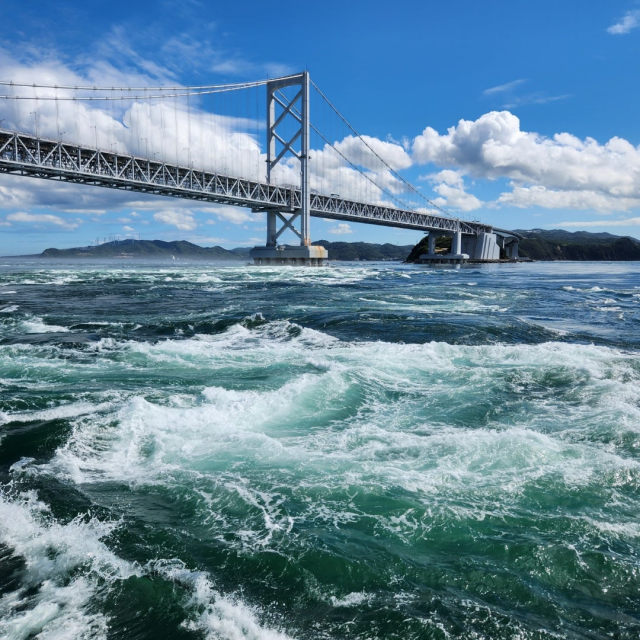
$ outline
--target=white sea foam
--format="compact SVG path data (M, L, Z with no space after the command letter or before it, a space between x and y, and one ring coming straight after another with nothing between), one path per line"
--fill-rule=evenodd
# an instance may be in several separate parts
M0 309L0 313L12 313L18 310L19 309L19 305L11 305L1 308Z
M107 638L109 619L99 611L99 605L115 583L130 577L153 573L187 587L191 594L186 605L189 616L186 628L205 633L207 637L220 640L287 640L289 636L259 622L260 610L245 603L239 596L225 595L214 588L208 573L189 571L180 561L158 560L143 567L121 559L108 548L104 541L117 527L117 523L100 521L94 517L80 516L65 524L57 522L33 492L12 495L0 494L0 540L25 561L20 588L4 594L0 601L0 636L16 640L38 637L44 640L75 640L79 638Z
M43 333L50 333L54 332L56 333L69 332L70 330L66 327L50 324L46 324L42 318L34 317L28 320L23 320L20 324L20 329L26 333L34 334Z
M549 482L563 490L606 486L609 492L640 483L640 466L622 453L586 442L581 434L606 417L612 431L640 424L640 371L635 354L604 347L568 344L459 346L442 343L414 344L369 343L347 344L309 330L291 332L292 324L278 321L250 329L238 324L222 334L154 344L109 342L101 347L181 367L229 368L247 372L261 371L264 366L314 367L271 390L227 389L217 386L155 400L134 395L75 418L73 436L41 470L63 475L77 483L121 482L191 487L202 503L202 518L230 532L240 549L257 550L296 535L296 518L322 521L338 528L356 519L372 517L347 505L332 505L328 512L319 502L310 501L302 515L290 516L283 496L306 490L298 485L296 469L305 466L305 487L321 486L328 490L377 491L377 487L404 492L422 508L430 507L434 519L478 519L493 511L508 513L530 487ZM410 515L394 514L376 517L377 526L407 542L428 533L424 524ZM270 490L253 486L243 471L246 465L284 470ZM498 406L479 412L486 397L514 396L521 410L507 404L506 423ZM220 513L220 499L243 505L244 518L228 524ZM230 471L219 473L221 460Z
M259 622L260 610L245 603L239 596L225 595L216 590L209 575L205 572L192 572L179 560L161 560L149 563L148 568L173 581L189 588L192 594L186 608L192 612L184 625L187 629L203 633L212 640L290 640L291 636Z
M363 592L352 592L341 598L331 596L330 600L332 605L337 608L342 607L354 607L369 602L372 598L372 596Z
M96 404L84 402L62 405L48 409L33 411L9 413L5 414L8 420L13 421L40 421L70 418L103 411L112 405L109 403L102 403Z
M95 600L103 595L102 583L124 578L136 573L136 567L119 558L105 546L103 539L111 533L116 525L99 521L95 518L79 516L66 524L57 523L49 514L46 505L38 500L34 492L29 492L12 497L0 494L0 540L25 560L25 564L20 589L5 594L0 601L0 635L17 640L36 636L43 639L72 640L82 637L107 638L107 620L104 615L95 612Z

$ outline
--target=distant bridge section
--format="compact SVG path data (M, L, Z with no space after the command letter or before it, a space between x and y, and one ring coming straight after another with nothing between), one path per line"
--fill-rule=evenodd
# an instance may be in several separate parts
M273 214L299 211L302 206L301 188L272 184L200 170L147 158L108 151L0 129L0 172L5 173L75 183L244 207ZM310 215L329 219L372 224L430 232L476 236L493 232L490 225L463 221L456 218L349 200L341 197L321 195L311 191L310 196Z

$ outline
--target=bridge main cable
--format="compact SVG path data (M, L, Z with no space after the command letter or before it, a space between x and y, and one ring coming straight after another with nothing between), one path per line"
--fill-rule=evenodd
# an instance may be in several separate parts
M25 83L10 81L0 81L0 86L8 86L32 88L43 88L73 90L102 91L112 91L116 90L120 91L149 90L166 91L187 89L194 90L202 90L229 88L230 90L235 87L241 88L264 85L271 81L271 79L264 79L260 80L237 83L229 83L195 86L185 85L178 85L170 87L162 86L119 87L115 86L99 86L61 85L57 85L30 83ZM285 80L295 76L285 76L277 80Z
M357 138L361 140L366 147L388 168L391 173L407 187L432 207L448 217L454 217L448 212L430 200L417 189L396 171L379 155L355 129L340 112L312 80L311 83L318 93L351 131ZM313 129L326 140L315 128ZM331 146L335 149L335 145ZM395 197L394 200L398 201Z

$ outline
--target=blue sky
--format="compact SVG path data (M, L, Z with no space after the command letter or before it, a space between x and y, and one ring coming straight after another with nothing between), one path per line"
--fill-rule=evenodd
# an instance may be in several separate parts
M196 85L259 79L304 69L360 132L367 135L394 168L449 212L510 228L557 228L597 231L640 237L640 88L636 80L640 58L640 3L583 1L491 2L334 2L242 2L59 2L3 0L0 9L3 27L0 43L0 79L18 81L89 79L93 82ZM9 255L86 244L97 237L137 235L147 239L186 239L205 245L235 246L253 244L263 239L265 222L260 215L229 207L209 207L171 199L153 199L94 188L0 175L0 254ZM422 236L417 232L312 219L312 238L411 244ZM329 132L334 142L347 145L347 131L329 123ZM15 119L2 103L0 118ZM314 101L311 119L324 113ZM190 144L182 138L176 148L185 149ZM255 139L264 146L258 126Z

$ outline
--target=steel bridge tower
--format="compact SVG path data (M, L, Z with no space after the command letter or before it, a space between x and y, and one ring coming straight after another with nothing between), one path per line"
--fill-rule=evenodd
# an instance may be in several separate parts
M309 167L310 133L310 83L308 70L300 74L268 82L266 86L267 92L267 183L271 184L274 171L278 164L292 157L296 158L300 164L300 208L286 210L279 207L259 207L253 211L267 211L267 231L266 246L253 248L250 255L258 265L282 264L303 265L322 265L327 261L328 253L324 247L311 245L310 229L311 200ZM287 246L278 244L278 238L287 230L292 231L300 240L299 246ZM281 89L292 86L299 89L290 100Z

